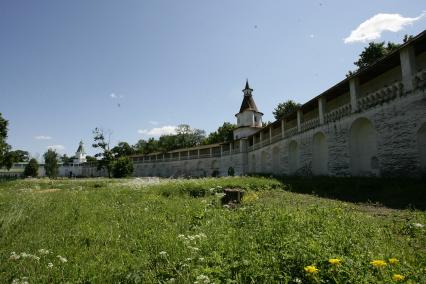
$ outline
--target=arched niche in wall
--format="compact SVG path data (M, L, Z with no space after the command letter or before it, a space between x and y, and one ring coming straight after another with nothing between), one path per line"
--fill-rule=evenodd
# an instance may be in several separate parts
M423 123L417 133L417 141L419 157L420 164L421 170L424 173L426 173L426 123Z
M267 164L268 154L266 150L263 150L261 153L261 160L260 158L261 166L261 171L262 173L266 173L268 172L268 168Z
M182 168L183 175L187 175L191 174L189 172L189 165L187 161L185 161L183 165L183 170Z
M219 174L219 162L218 160L214 160L211 162L211 166L212 176L218 176Z
M357 176L362 176L377 175L379 170L378 160L377 155L377 136L376 131L374 127L370 121L366 118L357 118L353 123L350 130L350 151L351 171L352 175Z
M299 163L300 155L299 146L297 142L293 140L289 144L289 151L288 155L289 159L289 173L294 175L299 168Z
M198 161L197 164L196 168L197 176L203 176L205 175L204 172L205 171L203 161Z
M279 146L274 146L272 150L272 172L275 174L280 174L280 150Z
M256 156L253 152L251 156L250 171L251 173L255 173L256 171Z
M328 148L326 139L325 135L321 132L317 132L313 137L312 152L312 171L314 175L327 175L328 173Z

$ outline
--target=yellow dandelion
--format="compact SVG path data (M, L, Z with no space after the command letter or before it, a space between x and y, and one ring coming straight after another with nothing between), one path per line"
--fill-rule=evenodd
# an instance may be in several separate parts
M399 260L395 258L390 258L388 261L389 263L394 265L399 263Z
M314 274L318 272L319 271L318 268L315 267L317 266L311 265L304 267L305 272L310 274Z
M392 277L393 280L396 281L402 281L406 278L402 275L400 274L394 274Z
M332 258L327 261L332 265L336 265L337 266L342 264L342 260L338 258Z
M383 260L374 260L369 263L375 267L378 267L379 268L387 266L387 263Z

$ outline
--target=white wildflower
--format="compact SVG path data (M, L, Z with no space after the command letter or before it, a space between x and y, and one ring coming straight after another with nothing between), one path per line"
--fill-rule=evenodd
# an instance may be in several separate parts
M187 247L195 252L199 251L200 249L196 247L189 246Z
M199 261L204 262L205 258L202 257L198 259L201 260Z
M195 280L194 284L200 284L204 283L205 284L210 283L210 280L208 276L201 274L202 275L198 275L196 278L196 282Z
M165 251L161 251L159 254L161 255L159 256L165 257L169 254Z
M16 252L11 252L11 254L9 258L9 259L14 260L18 260L20 257L20 255L15 253Z
M420 223L413 223L412 225L417 228L422 228L426 225L424 225Z
M49 268L53 268L53 263L49 262L47 266Z
M214 195L218 198L222 198L227 194L223 193L217 193Z
M66 263L68 260L66 258L59 255L57 255L57 257L62 263Z
M293 279L294 283L302 283L302 280L298 278L295 278Z
M42 249L44 248L40 249L39 248L38 252L43 255L46 255L50 253L50 251L46 249Z

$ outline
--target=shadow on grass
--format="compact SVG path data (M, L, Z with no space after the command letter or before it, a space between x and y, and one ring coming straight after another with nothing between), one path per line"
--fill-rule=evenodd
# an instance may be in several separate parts
M399 209L411 209L426 210L426 179L392 178L359 178L349 177L345 178L341 177L297 177L281 176L276 178L284 183L289 191L298 193L313 194L321 197L340 200L348 202L377 203L390 208Z

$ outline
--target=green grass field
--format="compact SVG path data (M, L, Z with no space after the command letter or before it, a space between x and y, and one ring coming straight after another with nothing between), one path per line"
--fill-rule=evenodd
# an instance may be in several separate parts
M288 183L270 178L231 178L180 180L154 180L133 179L113 180L99 179L77 180L19 180L0 183L0 283L174 283L426 283L426 212L410 209L394 209L364 203L356 204L288 191L295 188ZM221 206L220 199L223 188L242 188L246 192L242 204L236 207ZM299 191L303 183L299 181Z

